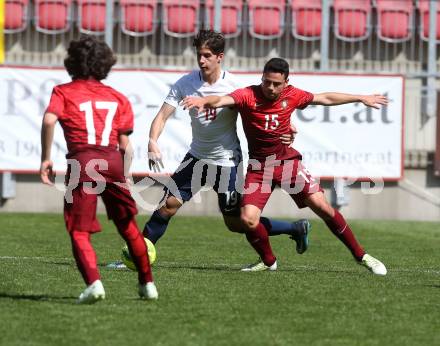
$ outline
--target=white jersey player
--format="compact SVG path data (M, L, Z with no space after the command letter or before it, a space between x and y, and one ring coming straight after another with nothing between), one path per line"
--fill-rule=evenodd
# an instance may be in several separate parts
M208 160L215 165L231 167L237 165L237 160L240 156L240 144L236 133L237 112L234 108L227 107L223 108L205 110L203 113L198 113L195 109L188 112L191 118L192 138L189 153L194 157L198 159ZM222 96L230 93L236 89L241 87L233 75L228 72L220 70L220 77L212 84L204 81L201 71L196 70L180 78L171 88L169 93L164 102L176 109L180 102L188 95L204 97L202 96L217 95Z

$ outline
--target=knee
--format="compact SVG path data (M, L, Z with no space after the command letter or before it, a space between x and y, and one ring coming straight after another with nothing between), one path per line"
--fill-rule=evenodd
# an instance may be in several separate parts
M165 205L159 209L160 214L164 216L165 217L171 218L172 217L177 213L178 208L173 207L169 207Z
M181 204L176 201L172 200L173 199L168 198L165 203L159 210L160 214L164 216L170 218L174 216L180 208Z
M257 228L259 221L259 219L247 214L242 214L240 218L241 223L243 228L245 232L249 231L253 231Z

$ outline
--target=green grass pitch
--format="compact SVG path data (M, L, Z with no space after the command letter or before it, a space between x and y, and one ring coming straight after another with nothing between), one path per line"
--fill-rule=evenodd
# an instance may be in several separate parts
M286 236L271 237L272 246L278 257L278 272L240 273L240 267L256 260L256 256L242 235L228 233L220 218L175 217L172 221L167 233L157 245L158 259L153 269L160 296L157 302L140 301L137 297L136 273L126 270L105 269L105 264L119 258L122 242L113 226L101 217L104 230L93 237L101 268L102 280L106 289L107 299L92 306L77 306L74 301L85 286L75 266L61 215L33 214L0 214L0 345L269 345L440 345L440 223L380 221L351 221L351 225L360 241L370 254L382 260L388 268L387 277L377 277L355 263L346 249L324 226L323 222L312 220L311 246L305 254L297 255L292 241ZM139 217L139 223L142 227L147 217Z

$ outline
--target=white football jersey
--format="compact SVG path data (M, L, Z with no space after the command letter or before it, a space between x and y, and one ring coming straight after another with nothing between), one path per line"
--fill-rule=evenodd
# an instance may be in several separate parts
M199 159L208 161L214 164L224 166L233 166L239 163L241 159L241 151L236 129L237 116L237 112L234 108L226 107L225 108L209 109L202 113L198 113L195 109L190 110L189 114L191 118L192 136L192 140L189 153ZM225 71L221 71L221 76L215 83L211 85L203 80L200 71L196 70L182 77L172 86L168 95L165 100L166 103L176 108L185 96L195 96L202 97L212 95L224 96L241 87L232 75Z

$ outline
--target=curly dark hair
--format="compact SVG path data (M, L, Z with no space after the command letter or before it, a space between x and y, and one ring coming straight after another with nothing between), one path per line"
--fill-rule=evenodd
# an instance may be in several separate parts
M110 47L104 42L93 36L87 35L83 35L77 40L72 40L69 45L67 52L68 54L64 61L64 65L69 75L74 79L87 79L91 77L97 80L101 80L106 78L113 65L116 63L116 59Z
M265 65L263 71L263 73L274 72L276 73L280 73L284 75L285 79L287 79L289 75L289 65L287 61L281 58L271 58Z
M215 55L222 53L224 53L225 47L225 39L223 34L212 30L200 30L196 36L193 41L193 45L197 50L205 46L211 50Z

